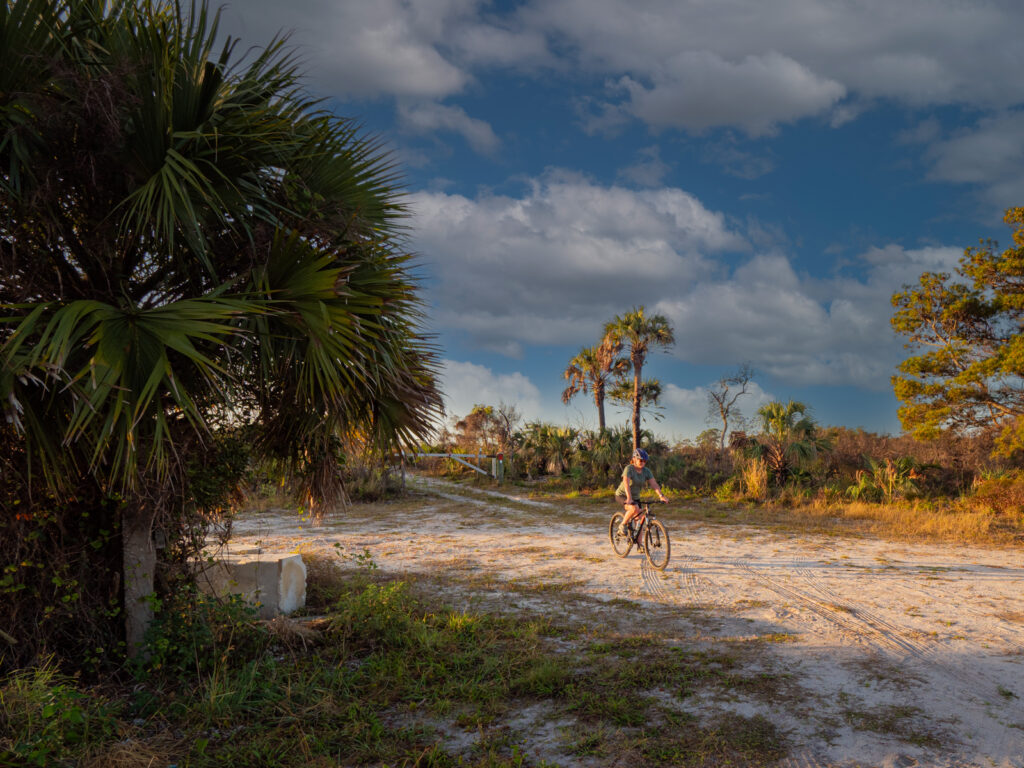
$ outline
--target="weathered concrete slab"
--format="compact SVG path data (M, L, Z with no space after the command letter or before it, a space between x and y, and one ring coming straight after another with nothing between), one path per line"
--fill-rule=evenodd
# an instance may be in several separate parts
M231 594L237 594L257 606L261 618L272 618L280 614L289 614L305 606L306 592L306 567L300 554L285 555L254 552L235 554L221 558L207 565L198 578L199 587L206 593L222 597Z

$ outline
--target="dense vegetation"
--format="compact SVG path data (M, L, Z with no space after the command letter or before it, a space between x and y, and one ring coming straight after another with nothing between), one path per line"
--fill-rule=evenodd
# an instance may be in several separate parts
M117 663L141 641L147 617L203 545L208 524L225 507L254 461L320 504L341 499L346 457L367 450L387 451L425 435L440 408L433 351L422 336L418 295L401 238L403 212L390 157L350 121L324 111L304 93L296 65L280 39L241 59L234 40L220 41L216 18L201 5L73 0L8 0L0 5L0 558L0 622L10 639L0 658L4 666L53 651L85 668Z
M1000 253L993 242L984 242L980 248L967 248L955 273L923 273L917 286L909 286L892 298L897 310L892 321L895 331L907 337L918 353L905 360L893 380L896 395L904 404L899 413L904 428L916 436L929 439L949 430L961 435L996 429L998 452L1008 458L1024 452L1024 208L1010 208L1004 218L1013 229L1014 246Z
M908 435L894 437L841 427L823 427L814 421L805 403L770 403L760 409L751 430L731 432L724 450L718 429L708 429L694 441L671 445L651 431L642 430L640 444L652 454L650 465L660 483L678 497L713 497L724 502L756 503L784 507L807 505L836 510L855 504L860 514L895 505L943 515L965 510L991 519L991 529L1024 534L1024 468L1019 460L994 452L998 437L996 428L966 436L947 432L927 442ZM514 407L477 406L465 417L456 420L432 449L489 455L504 453L506 479L524 481L544 479L549 489L609 496L632 452L632 431L626 425L596 431L538 422L524 423ZM454 463L433 462L436 470L459 474L467 472Z

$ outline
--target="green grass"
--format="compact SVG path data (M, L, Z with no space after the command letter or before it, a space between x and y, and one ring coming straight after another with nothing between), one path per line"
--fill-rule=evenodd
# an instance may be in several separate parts
M647 765L711 765L710 760L765 764L784 751L785 737L760 720L702 721L681 707L695 692L741 693L768 703L785 689L785 679L743 672L743 649L731 645L711 650L676 646L655 634L580 628L532 614L452 611L434 599L434 584L384 578L366 553L339 557L333 562L310 558L310 594L321 617L301 633L271 627L269 644L245 646L246 655L219 654L212 668L189 673L182 664L149 669L140 682L105 687L103 696L46 666L9 676L0 682L0 763L57 766L120 764L176 764L183 767L276 765L314 768L338 765L511 767L553 765L585 755L601 760L628 753ZM517 714L538 706L544 720L575 724L538 746L526 725L510 728Z
M915 707L895 705L874 707L869 711L860 711L849 708L843 713L847 723L857 730L874 732L893 736L907 743L922 747L941 748L947 736L932 725L922 722L922 712Z

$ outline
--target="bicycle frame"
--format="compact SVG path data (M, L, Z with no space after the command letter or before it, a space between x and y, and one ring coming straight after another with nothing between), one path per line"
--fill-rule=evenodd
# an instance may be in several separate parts
M652 502L636 500L636 503L641 509L640 513L631 521L630 525L636 524L631 538L633 545L637 547L638 551L643 551L642 538L645 532L649 519L653 519L654 515L650 511L650 506Z

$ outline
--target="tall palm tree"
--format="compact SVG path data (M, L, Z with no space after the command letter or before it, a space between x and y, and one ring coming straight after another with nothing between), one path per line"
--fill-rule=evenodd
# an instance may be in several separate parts
M644 379L640 384L640 400L641 408L644 412L653 413L655 419L660 421L661 417L659 403L663 390L659 379ZM607 398L616 406L631 409L634 401L635 383L627 380L620 380L615 382L613 386L607 390Z
M592 393L599 419L599 431L603 433L606 428L604 404L608 385L610 381L625 374L629 368L629 362L620 356L621 345L605 341L597 346L584 348L571 359L563 374L568 383L562 394L563 403L568 404L575 395L581 392L585 394Z
M22 514L49 496L66 500L66 515L97 516L96 500L113 498L123 549L124 603L130 618L153 590L152 528L184 525L199 505L188 468L201 461L220 423L249 426L257 453L283 460L309 495L328 500L340 495L339 446L353 440L384 448L425 435L442 406L435 384L436 354L421 332L421 304L398 238L404 216L391 157L351 121L324 112L304 93L294 61L280 38L244 63L237 60L234 41L219 43L217 14L165 0L96 3L91 0L9 0L0 7L0 322L0 408L11 427L0 432L0 467L18 478ZM147 616L128 624L129 648L140 641Z
M651 347L669 347L675 343L673 330L667 318L658 314L646 316L645 307L641 306L620 316L616 316L606 325L604 336L607 343L619 344L628 350L628 355L633 373L634 382L632 412L632 427L634 448L639 447L641 413L643 393L642 378L642 370Z

